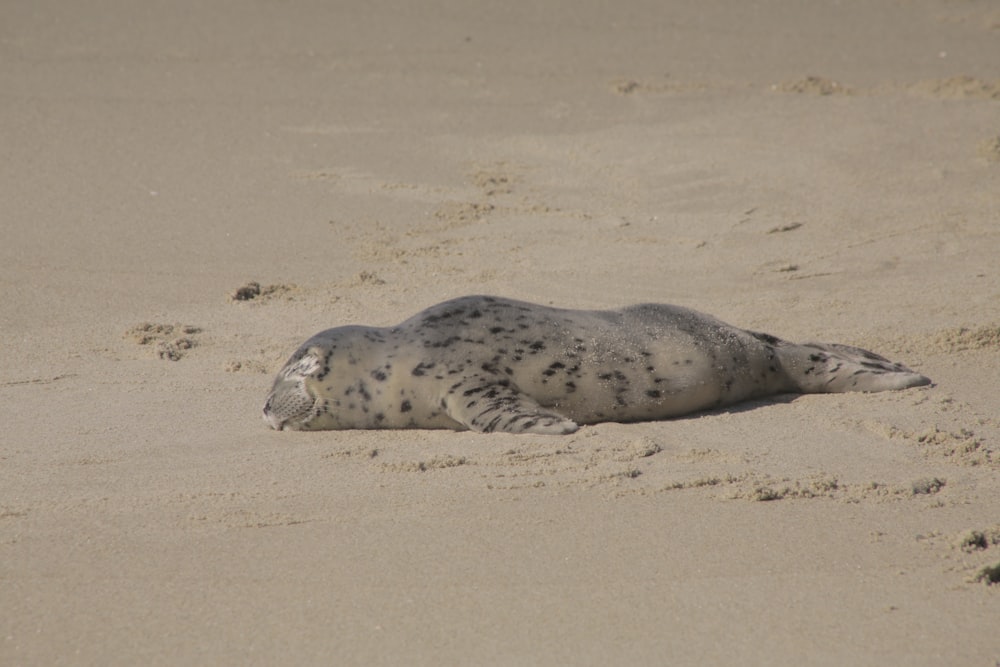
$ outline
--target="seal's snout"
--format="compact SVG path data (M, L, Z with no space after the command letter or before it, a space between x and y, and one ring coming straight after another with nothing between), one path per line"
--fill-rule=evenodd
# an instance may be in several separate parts
M265 422L272 428L279 431L283 429L284 423L280 418L273 414L272 409L273 392L267 399L262 410L262 416Z

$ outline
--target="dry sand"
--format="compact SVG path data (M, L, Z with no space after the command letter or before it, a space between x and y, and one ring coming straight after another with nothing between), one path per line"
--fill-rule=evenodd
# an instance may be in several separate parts
M0 664L666 664L991 665L1000 660L1000 586L983 583L1000 559L1000 10L992 0L622 2L152 2L48 0L0 7L0 336L0 606ZM273 374L299 342L319 329L346 323L391 324L439 300L467 293L491 293L569 307L610 307L647 300L678 303L787 338L831 340L873 348L934 378L936 386L899 393L788 397L668 422L594 425L564 439L422 431L297 433L268 431L258 414ZM263 287L252 300L230 298L251 280Z

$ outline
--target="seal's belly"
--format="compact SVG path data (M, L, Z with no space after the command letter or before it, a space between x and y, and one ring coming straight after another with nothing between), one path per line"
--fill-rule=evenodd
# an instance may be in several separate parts
M437 338L426 350L439 377L478 375L485 379L510 380L517 389L541 404L580 423L661 419L728 404L771 390L757 382L765 357L761 343L745 332L705 316L693 317L689 310L659 305L619 313L583 312L565 313L542 310L522 330L510 326L510 322L485 316L469 326L450 329L451 337Z
M713 365L712 356L692 345L675 344L669 346L669 352L657 352L654 345L647 345L633 354L619 355L584 356L573 359L513 365L512 379L522 391L531 396L543 406L552 408L580 423L590 423L602 421L629 421L669 417L717 405L722 394Z

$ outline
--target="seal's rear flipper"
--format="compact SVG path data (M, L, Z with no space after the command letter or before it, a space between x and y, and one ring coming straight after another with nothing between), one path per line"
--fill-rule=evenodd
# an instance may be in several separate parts
M508 380L476 375L466 378L450 387L442 402L448 415L471 430L479 432L505 432L519 434L526 433L548 435L561 435L573 433L579 428L575 422L539 405L535 400L519 392Z
M829 393L859 391L871 392L903 389L931 384L930 379L906 367L864 349L841 344L807 343L802 345L788 344L777 347L779 358L788 376L802 393Z

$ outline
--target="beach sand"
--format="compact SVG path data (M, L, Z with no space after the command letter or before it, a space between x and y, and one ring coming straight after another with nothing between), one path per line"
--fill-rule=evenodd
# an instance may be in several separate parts
M0 7L0 287L0 401L5 419L0 451L0 665L547 664L994 665L1000 658L1000 555L1000 12L990 0L825 3L757 2L486 3L460 1L135 3L118 0L48 1ZM675 302L781 338L849 343L874 350L933 378L934 386L901 392L781 397L666 422L591 425L566 438L428 431L274 432L259 417L273 375L302 340L323 328L352 323L387 326L443 299L470 293L494 294L571 308L609 308L642 301Z

